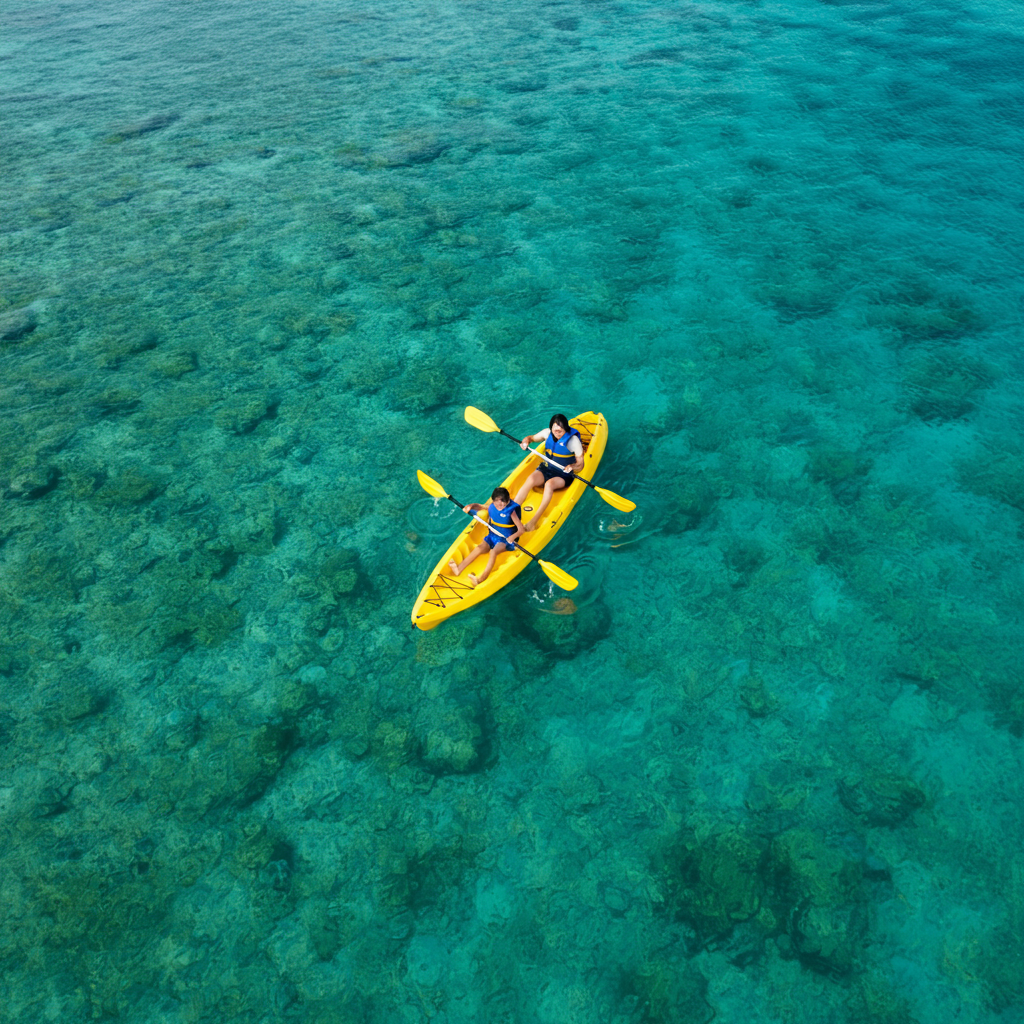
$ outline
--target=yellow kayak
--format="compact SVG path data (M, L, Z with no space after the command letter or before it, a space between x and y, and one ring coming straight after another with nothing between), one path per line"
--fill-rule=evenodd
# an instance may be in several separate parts
M487 554L482 554L457 577L453 575L448 564L451 559L460 562L481 542L488 531L481 523L470 521L440 559L420 592L412 610L412 624L422 630L430 630L444 620L481 602L505 586L534 560L517 549L500 554L489 577L475 588L469 581L470 573L482 573L487 561ZM584 493L586 486L577 481L567 487L555 492L542 520L533 531L523 534L517 543L535 556L549 543ZM570 426L579 430L584 447L584 467L581 476L591 480L607 444L608 424L601 413L585 412L571 419ZM543 463L539 456L532 450L502 483L514 498L527 477ZM528 519L541 500L541 488L534 488L523 504L523 520Z

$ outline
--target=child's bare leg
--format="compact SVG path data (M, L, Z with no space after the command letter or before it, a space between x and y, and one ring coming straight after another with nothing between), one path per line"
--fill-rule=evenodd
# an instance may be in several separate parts
M506 545L502 542L498 542L492 550L484 571L478 577L470 573L470 578L476 584L482 583L488 576L491 572L498 554L506 549Z
M454 576L458 577L479 555L484 553L487 549L487 544L481 544L476 546L462 562L457 565L453 559L448 561L449 566Z

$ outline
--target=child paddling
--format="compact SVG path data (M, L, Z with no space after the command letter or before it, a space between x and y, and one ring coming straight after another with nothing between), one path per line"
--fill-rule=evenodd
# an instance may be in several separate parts
M499 554L511 548L524 529L519 517L520 505L512 501L509 491L504 487L499 486L492 492L490 504L486 506L478 503L467 504L462 510L467 513L487 512L491 527L481 544L477 545L459 565L453 559L449 561L449 566L456 578L479 556L490 550L489 558L484 570L479 576L471 573L468 578L475 587L489 576Z

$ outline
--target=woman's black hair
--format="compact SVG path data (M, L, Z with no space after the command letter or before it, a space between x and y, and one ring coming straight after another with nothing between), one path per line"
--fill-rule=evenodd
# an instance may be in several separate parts
M494 489L491 496L492 501L497 499L501 499L507 502L511 502L510 493L504 486L499 486Z
M564 414L559 413L552 416L549 425L549 429L552 429L557 422L566 432L569 430L569 422L567 418Z

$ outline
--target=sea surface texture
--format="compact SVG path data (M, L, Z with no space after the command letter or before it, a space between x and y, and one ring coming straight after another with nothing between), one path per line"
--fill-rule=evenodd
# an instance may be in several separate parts
M236 0L3 0L0 30L0 497L0 1017L5 1022L404 1024L1017 1024L1024 1000L1022 818L1022 241L1024 12L1010 0ZM409 624L415 596L465 518L418 488L420 468L465 502L485 500L522 453L463 422L464 406L479 406L516 437L541 430L554 412L603 411L611 436L596 482L638 504L623 515L589 490L544 556L581 580L569 595L532 566L498 596L426 633Z

